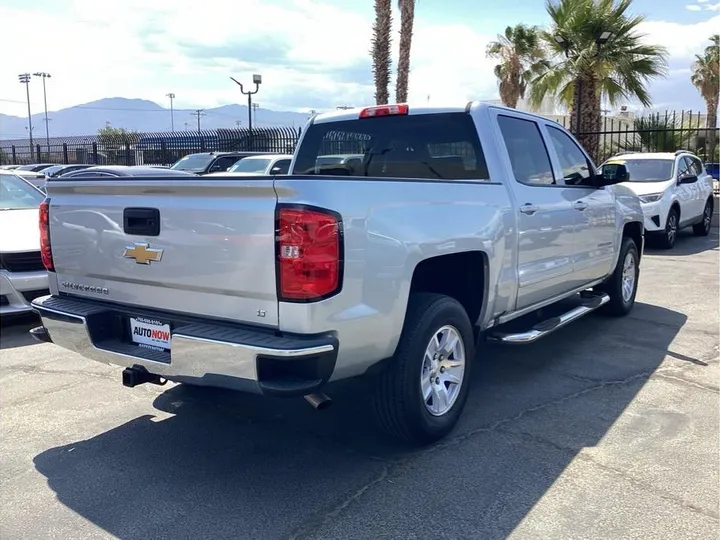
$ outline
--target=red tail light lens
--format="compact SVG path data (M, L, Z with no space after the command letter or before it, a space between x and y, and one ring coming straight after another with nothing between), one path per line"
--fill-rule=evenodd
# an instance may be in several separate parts
M409 113L409 108L407 104L395 104L393 105L385 105L365 108L360 111L359 119L383 116L406 115Z
M342 278L341 233L340 219L333 213L317 209L289 207L278 209L277 224L278 292L280 301L308 302L322 300L340 291Z
M49 206L50 200L47 198L40 204L39 211L40 246L41 257L44 267L49 271L54 271L54 266L51 246L49 224Z

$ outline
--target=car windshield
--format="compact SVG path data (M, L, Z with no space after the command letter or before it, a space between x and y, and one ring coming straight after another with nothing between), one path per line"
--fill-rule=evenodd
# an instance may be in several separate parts
M47 168L42 171L46 176L51 176L67 167L66 165L55 165L57 166L52 166Z
M0 210L28 209L37 208L44 199L44 195L19 177L15 175L7 174L0 174Z
M240 173L264 174L267 169L272 160L266 158L244 158L234 164L227 172Z
M182 158L172 165L170 169L194 172L201 172L205 171L207 167L213 160L215 156L207 155L189 155Z
M628 170L630 182L654 182L667 181L673 177L673 171L674 161L670 159L629 159L625 160L612 160L608 163L623 163Z

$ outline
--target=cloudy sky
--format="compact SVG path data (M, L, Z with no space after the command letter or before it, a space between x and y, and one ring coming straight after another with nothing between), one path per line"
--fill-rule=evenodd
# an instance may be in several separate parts
M373 0L122 0L0 0L3 52L0 62L0 113L25 115L25 91L15 75L24 72L44 71L52 74L48 88L48 108L54 110L107 97L145 98L167 106L167 92L176 93L176 108L207 108L240 101L237 88L228 77L250 82L253 72L263 75L263 84L256 100L266 109L303 111L365 104L373 99L372 78L368 53L373 11ZM417 0L409 101L445 101L496 98L497 92L491 62L484 57L485 45L507 26L520 22L543 25L548 21L542 0L514 0L510 2L479 2L475 0ZM689 81L689 67L695 53L703 50L711 33L720 30L720 4L715 0L635 0L633 11L648 16L642 30L650 41L665 45L671 54L669 78L654 83L651 89L656 109L701 109L705 105ZM42 94L38 79L31 84L31 101L35 110L42 109Z

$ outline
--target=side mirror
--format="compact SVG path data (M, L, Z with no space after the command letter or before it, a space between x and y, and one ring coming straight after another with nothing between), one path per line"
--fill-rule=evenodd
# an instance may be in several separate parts
M694 183L698 181L698 177L696 175L690 174L683 174L685 175L681 175L678 179L678 184L689 184Z
M275 166L270 170L270 174L281 174L281 167L277 166Z
M629 181L630 177L628 170L624 164L612 163L608 163L603 165L596 184L600 187L607 186Z

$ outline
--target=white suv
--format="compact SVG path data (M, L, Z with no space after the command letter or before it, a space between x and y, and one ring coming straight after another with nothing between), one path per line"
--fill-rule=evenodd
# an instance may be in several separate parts
M674 153L636 153L630 152L618 154L607 160L603 165L620 164L625 166L629 174L629 181L620 184L629 188L639 196L644 214L644 224L647 236L658 241L661 247L668 249L673 247L680 229L691 226L695 235L704 236L710 232L713 212L713 181L698 157L687 151L680 150Z

